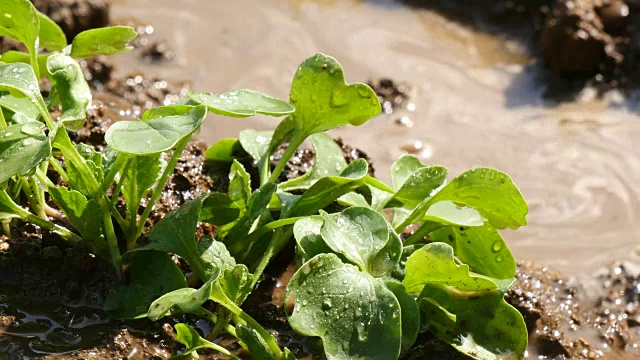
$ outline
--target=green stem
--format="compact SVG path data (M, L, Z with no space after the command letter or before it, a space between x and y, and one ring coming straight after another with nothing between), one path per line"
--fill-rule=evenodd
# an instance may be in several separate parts
M57 187L53 183L45 174L41 169L37 169L35 175L39 181L48 187Z
M123 175L126 170L126 166L128 165L128 156L124 154L119 154L116 158L115 162L112 165L108 173L104 177L102 184L102 190L106 193L111 183L112 183L124 162L126 162L125 168L123 171Z
M65 170L62 166L58 160L53 157L49 157L49 163L51 164L54 169L67 184L69 184L69 177Z
M38 59L38 55L37 53L38 51L37 46L35 50L34 48L32 52L30 48L29 50L30 60L31 64L30 64L32 67L36 76L36 79L40 80L40 75Z
M258 333L265 341L270 349L278 360L283 358L283 354L274 337L264 329L261 325L234 303L230 301L228 301L221 305L224 306L247 323L251 327L258 332Z
M0 129L7 127L7 124L2 110L0 107Z
M6 192L5 190L0 190L0 204L9 212L18 216L24 220L49 230L59 235L63 238L75 244L83 240L82 238L69 230L30 213L22 208L13 201Z
M29 200L29 204L36 215L44 220L49 221L44 211L44 207L41 203L41 199L38 193L38 184L33 177L26 178L22 177L20 179L22 183L22 188Z
M432 204L431 199L432 201L433 197L429 197L422 201L412 212L405 220L405 221L395 228L396 233L401 233L405 228L411 224L416 222L423 217L427 210Z
M204 317L216 324L218 323L218 317L213 313L209 311L204 308L200 308L200 310L196 311L195 315L199 315ZM224 329L227 333L231 334L233 337L238 338L237 336L235 327L227 323Z
M188 136L179 142L172 156L155 188L143 213L138 221L138 225L134 234L128 239L127 243L134 243L142 233L145 224L155 204L160 197L167 181L169 177L173 172L176 165L182 153L190 140L191 136Z
M11 229L10 224L12 219L6 219L2 221L2 228L4 233L7 237L11 238Z
M275 232L266 250L256 268L253 274L252 289L256 285L273 256L279 253L287 242L289 238L293 235L293 227L286 229L280 228Z
M295 153L297 149L302 143L304 141L298 141L296 136L294 136L291 141L288 145L282 157L278 162L274 170L270 175L269 182L277 183L276 182L281 173L284 169L287 163Z
M439 228L445 226L439 223L431 222L425 222L415 231L407 239L404 243L404 247L405 246L413 245L422 242L425 236Z

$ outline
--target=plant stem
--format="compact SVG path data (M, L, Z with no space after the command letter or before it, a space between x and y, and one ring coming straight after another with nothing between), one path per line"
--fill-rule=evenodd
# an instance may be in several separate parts
M128 240L127 238L127 244L134 244L137 239L142 233L145 224L155 204L160 197L167 181L169 177L173 172L176 165L182 153L190 140L191 136L187 136L178 143L172 156L157 184L147 205L144 212L138 220L138 224L136 230Z
M76 243L82 241L82 238L74 233L65 228L32 214L25 210L14 202L4 190L0 190L0 204L9 212L16 215L24 220L49 230L59 235L65 239L75 244Z
M7 127L7 124L4 115L2 111L2 109L0 109L0 129Z
M195 315L199 315L204 317L216 324L217 324L218 320L218 316L204 308L201 307L200 310L195 313ZM235 327L227 323L224 329L226 332L237 338L236 330Z
M40 201L41 200L39 195L36 191L38 186L33 177L27 178L23 177L19 179L22 183L22 188L29 200L29 204L36 215L44 220L49 221L45 213L44 214L44 209Z
M276 182L281 173L284 169L287 163L295 153L298 147L302 144L303 141L297 141L297 137L295 135L291 141L288 145L284 153L281 158L278 162L274 170L270 175L269 182L277 183Z
M2 228L4 233L7 237L11 238L11 231L10 224L12 219L10 218L2 221Z
M103 192L107 193L106 192L125 161L128 165L128 156L124 154L119 154L116 158L115 162L112 165L108 173L104 175L104 179L102 185ZM127 166L125 165L125 171Z
M282 359L283 354L274 337L264 329L261 325L234 303L231 300L222 304L224 306L247 323L251 327L264 339L270 349L276 357L278 359Z
M420 243L424 238L425 236L439 228L445 226L439 223L431 222L425 222L415 231L407 239L404 243L404 246L412 245Z
M67 184L69 183L69 177L65 170L62 166L58 160L53 157L49 157L49 163L51 164L54 169Z
M257 266L253 274L252 289L256 285L270 261L272 257L276 255L282 248L286 243L289 238L293 235L293 227L286 229L280 228L275 232L265 252Z

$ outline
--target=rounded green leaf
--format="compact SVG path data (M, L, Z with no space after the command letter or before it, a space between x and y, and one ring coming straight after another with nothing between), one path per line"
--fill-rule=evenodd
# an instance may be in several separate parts
M26 175L30 172L51 154L51 145L48 138L43 131L43 124L34 122L22 124L14 124L0 130L0 184L5 182L14 175Z
M128 45L129 41L133 40L137 36L137 32L133 28L125 26L112 26L101 28L93 29L82 32L75 37L72 43L70 55L75 58L84 58L96 55L110 55L128 51L134 48Z
M202 92L193 92L188 94L189 98L196 103L207 106L211 112L222 115L242 118L262 114L272 116L283 116L294 112L295 110L290 104L278 99L253 90L236 90L219 95Z
M454 203L450 201L441 201L430 206L423 220L423 221L430 221L449 225L470 226L481 226L484 224L485 220L479 212L473 208L462 206L458 206Z
M120 152L140 155L156 153L166 151L174 147L178 142L198 129L201 125L206 115L206 107L202 106L192 107L185 114L151 118L150 120L131 121L122 121L114 123L107 131L105 135L105 141L114 149Z
M363 272L353 265L343 264L336 254L321 254L308 261L294 274L287 288L286 299L293 304L293 311L288 317L289 323L295 331L303 335L322 337L326 359L333 360L361 359L382 360L397 359L401 345L401 327L400 306L395 296L382 282Z
M226 138L218 141L211 146L206 150L204 154L206 159L210 161L217 162L232 162L233 160L245 158L249 155L247 153L243 148L239 140L232 138Z
M181 288L165 294L151 303L147 315L151 321L156 321L163 317L184 313L189 314L197 312L201 308L202 304L208 300L211 293L212 283L219 275L219 269L212 276L212 278L203 285L200 289L186 288Z
M477 168L465 172L454 179L431 198L429 205L441 201L447 200L470 207L475 209L495 227L501 229L508 227L514 229L527 224L526 218L528 207L521 193L508 175L500 171L489 168Z

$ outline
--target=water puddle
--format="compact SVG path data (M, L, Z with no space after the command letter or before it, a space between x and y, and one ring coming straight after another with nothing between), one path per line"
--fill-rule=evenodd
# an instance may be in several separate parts
M155 26L156 38L166 41L177 55L177 61L160 65L145 65L133 55L119 56L117 67L122 74L137 68L170 79L191 81L194 90L220 92L241 88L252 88L286 99L292 74L301 60L318 51L333 55L341 62L350 82L387 77L412 86L414 90L409 109L401 115L411 119L412 127L398 120L399 115L383 115L362 127L339 129L333 133L373 157L378 177L388 181L390 163L404 152L415 152L427 163L447 166L454 175L472 166L494 167L510 173L530 204L529 227L505 234L516 256L540 262L568 275L586 276L613 260L631 256L640 242L640 226L634 224L640 213L640 148L635 141L640 138L640 118L630 105L611 107L595 102L548 106L542 98L542 90L530 60L518 51L520 46L448 21L433 12L406 8L391 1L304 1L250 0L220 1L120 0L113 5L113 19L133 18ZM235 137L242 128L271 129L277 124L269 118L241 119L210 118L199 136L209 142L226 137Z

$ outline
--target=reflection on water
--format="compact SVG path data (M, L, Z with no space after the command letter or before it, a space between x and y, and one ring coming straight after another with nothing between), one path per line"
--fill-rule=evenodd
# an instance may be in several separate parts
M419 152L426 163L448 166L454 175L472 166L494 167L510 173L530 204L529 227L505 234L517 257L536 260L568 274L586 275L616 258L631 256L640 241L640 227L633 221L640 216L640 144L640 118L636 112L623 108L610 108L598 103L545 107L529 61L518 53L518 46L446 21L434 13L396 6L386 6L391 2L338 0L308 1L260 0L211 1L125 0L113 5L114 18L135 18L155 25L158 38L167 40L178 55L176 62L159 66L144 65L129 55L119 57L120 72L145 66L145 72L159 74L170 79L191 81L195 90L223 92L236 88L252 88L283 98L287 97L291 77L300 61L317 51L333 55L343 64L349 82L387 77L412 84L416 90L414 111L410 113L413 127L401 126L394 116L382 116L361 127L340 129L334 132L348 143L364 150L374 159L378 176L387 181L390 163L408 149L420 144ZM243 120L211 118L200 136L210 142L225 137L235 137L241 128L274 128L276 121L264 118Z

